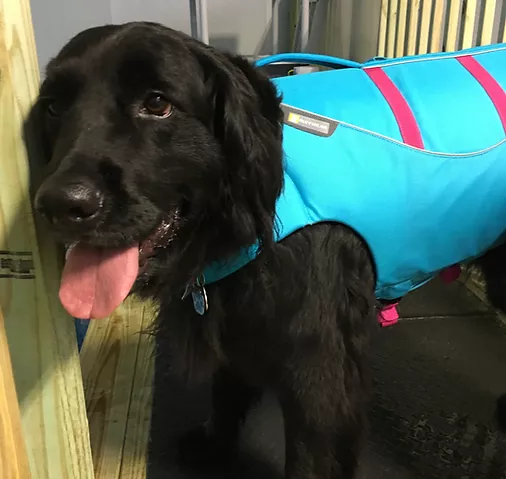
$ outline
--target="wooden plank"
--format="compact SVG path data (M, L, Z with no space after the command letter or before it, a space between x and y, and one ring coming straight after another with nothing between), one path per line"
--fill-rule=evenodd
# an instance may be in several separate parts
M377 54L382 57L386 56L386 48L387 34L388 20L389 0L382 0L381 5L380 16L379 18L380 22L378 38L378 50Z
M151 419L154 378L154 342L152 336L142 335L139 339L139 346L132 392L131 405L128 418L121 472L121 479L142 479L146 478L147 457ZM146 307L143 314L142 329L148 329L157 315L153 311Z
M397 30L398 3L398 0L390 0L389 6L388 17L387 35L386 52L386 56L390 58L395 57L395 46Z
M407 34L408 38L407 43L407 55L415 55L417 51L418 29L419 21L421 6L421 0L411 0L411 8L409 18L409 26Z
M38 68L28 0L0 0L0 122L0 248L2 255L3 276L0 280L0 302L2 306L22 419L22 423L32 477L39 479L54 479L58 478L91 479L93 474L83 390L73 322L60 306L57 296L59 276L56 247L48 235L36 234L29 198L29 169L27 155L21 136L22 124L37 94L38 86ZM43 161L36 153L36 144L28 141L34 168ZM28 140L33 139L28 130Z
M434 7L434 13L433 20L431 41L430 52L439 52L443 51L443 42L445 26L447 9L447 0L435 0Z
M408 9L408 0L399 0L398 13L398 18L397 35L395 53L396 57L401 57L405 55L406 45L406 36L408 16L407 17Z
M470 48L476 46L476 42L477 28L479 17L479 4L478 0L466 0L466 4L464 18L463 35L462 48Z
M460 29L462 10L462 0L450 0L450 4L448 24L448 28L445 45L446 45L446 51L450 52L459 50L459 41Z
M498 42L498 30L500 15L501 13L500 8L503 2L496 0L485 0L484 10L482 24L482 31L480 41L480 45L486 45L496 43Z
M418 51L419 54L425 54L429 52L429 43L431 31L431 21L433 6L433 0L424 0L423 4L420 31Z
M91 443L96 479L124 479L145 477L146 456L151 406L151 388L153 373L150 336L139 333L148 326L154 315L150 306L142 304L129 297L110 317L104 320L95 320L91 322L81 352L81 360L90 428ZM122 469L122 461L126 461L124 472Z
M25 443L22 432L21 418L13 375L2 310L0 308L0 446L0 477L12 479L30 479L30 474L28 460Z

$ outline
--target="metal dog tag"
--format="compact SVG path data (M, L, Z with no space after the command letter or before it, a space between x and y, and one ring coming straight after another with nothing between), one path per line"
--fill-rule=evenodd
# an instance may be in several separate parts
M200 315L204 315L208 309L208 304L207 295L206 291L204 287L200 287L193 290L191 294L195 311Z
M203 315L207 312L208 308L208 302L207 293L204 284L204 278L201 276L194 281L194 282L187 285L184 293L182 297L182 300L186 299L191 293L193 304L195 310L199 315Z

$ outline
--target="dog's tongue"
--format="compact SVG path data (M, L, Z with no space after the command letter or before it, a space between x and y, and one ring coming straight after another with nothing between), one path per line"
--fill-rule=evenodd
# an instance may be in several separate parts
M138 275L139 250L138 245L121 249L92 248L78 244L69 250L64 269L59 294L61 302L71 316L82 319L94 319L106 317L124 300L130 291Z

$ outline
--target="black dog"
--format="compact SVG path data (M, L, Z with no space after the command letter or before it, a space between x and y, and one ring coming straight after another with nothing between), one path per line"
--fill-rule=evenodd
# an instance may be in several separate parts
M65 244L75 243L62 282L61 299L74 316L104 316L132 289L140 295L157 299L160 308L157 330L159 344L171 346L176 366L190 378L214 374L214 414L207 426L189 435L183 453L191 461L208 458L209 452L227 457L234 449L242 419L265 387L276 392L285 418L287 479L332 479L353 478L365 425L368 339L377 326L374 270L369 250L358 235L344 225L324 223L297 231L278 244L273 241L274 207L282 188L282 139L280 99L269 79L243 59L219 52L173 30L149 22L89 29L72 39L49 65L34 113L42 123L40 131L49 166L35 198L36 209L50 220L52 229ZM259 239L262 252L256 260L226 279L207 286L208 311L204 317L196 313L191 298L181 299L186 289L209 262L228 258ZM504 310L506 248L498 248L480 260L493 304ZM85 262L104 285L93 284L88 273L76 274Z

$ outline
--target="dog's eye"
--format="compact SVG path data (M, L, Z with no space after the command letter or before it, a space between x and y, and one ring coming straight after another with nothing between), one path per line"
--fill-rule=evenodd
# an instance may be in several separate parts
M46 110L48 114L52 117L59 117L65 112L66 106L65 102L62 101L57 99L48 99L46 103Z
M148 95L144 101L143 106L141 112L144 115L151 115L159 117L164 118L168 117L173 111L173 107L171 103L160 93L155 92Z

